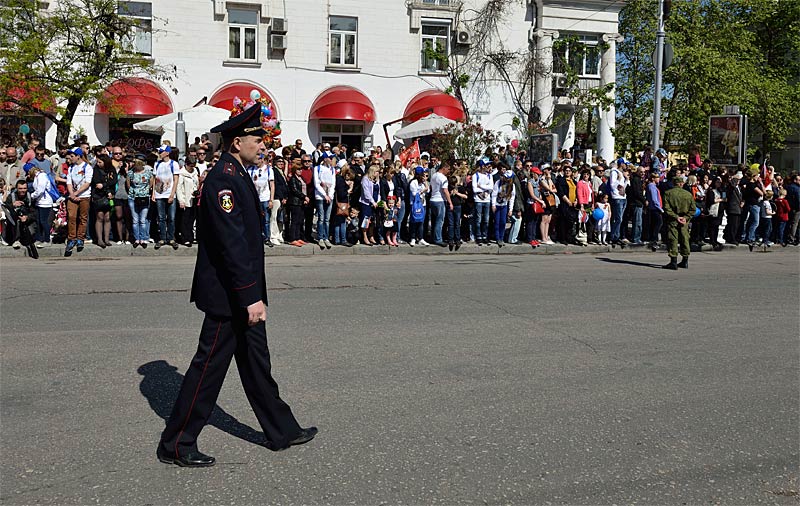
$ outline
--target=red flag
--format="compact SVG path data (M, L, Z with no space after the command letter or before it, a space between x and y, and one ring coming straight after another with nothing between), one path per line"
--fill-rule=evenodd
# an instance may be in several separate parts
M767 165L767 158L765 157L762 163L761 170L761 174L763 183L765 187L771 186L772 181L772 171L770 171Z
M421 153L419 146L418 141L414 141L412 145L404 149L398 156L399 159L404 166L409 159L418 159Z

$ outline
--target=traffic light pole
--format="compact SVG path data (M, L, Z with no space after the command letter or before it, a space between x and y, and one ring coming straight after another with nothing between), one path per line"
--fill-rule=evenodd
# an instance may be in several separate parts
M655 59L655 88L654 99L652 147L656 151L660 146L660 131L661 109L662 79L664 52L665 32L664 0L659 0L658 25Z

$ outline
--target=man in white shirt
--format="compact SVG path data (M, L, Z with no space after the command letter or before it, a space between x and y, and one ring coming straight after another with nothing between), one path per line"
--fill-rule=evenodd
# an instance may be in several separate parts
M473 175L472 184L475 204L474 219L474 233L477 245L488 244L488 233L489 217L492 193L494 188L494 181L489 171L492 167L490 163L487 163L482 159L478 161L479 170Z
M247 171L258 193L261 210L264 216L264 228L262 234L264 238L264 245L272 248L274 245L271 240L271 210L274 204L272 198L274 194L275 178L273 170L266 162L265 154L263 152L259 154L258 166L248 166Z
M314 176L315 198L318 222L317 234L319 249L327 248L329 249L333 247L329 239L329 227L331 212L335 198L336 173L331 158L323 157L319 165L314 170Z
M450 168L449 164L445 163L440 166L438 171L431 177L431 195L429 200L431 212L431 221L433 228L433 240L435 245L442 247L448 246L443 242L442 231L445 217L447 209L452 210L452 206L448 186L448 177L450 172Z
M159 223L159 241L153 246L157 249L166 244L171 244L174 249L178 249L178 243L174 240L176 205L175 196L179 179L180 165L175 161L170 159L171 147L163 144L158 150L159 159L154 168L154 182L151 200L157 204Z
M204 145L200 145L196 151L196 169L198 173L198 177L200 182L204 180L206 172L211 168L209 163L207 162L208 158L208 154L207 150Z
M90 207L91 187L91 182L93 174L93 166L85 159L86 153L80 148L75 148L67 152L67 160L70 165L67 176L67 187L69 198L67 202L68 230L68 236L64 256L68 257L72 255L73 248L77 247L78 252L83 251Z

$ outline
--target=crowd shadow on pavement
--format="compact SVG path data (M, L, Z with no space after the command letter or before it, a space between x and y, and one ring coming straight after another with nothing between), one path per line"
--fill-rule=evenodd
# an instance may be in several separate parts
M178 372L176 367L163 360L156 360L141 365L136 371L143 376L139 388L141 393L147 400L152 410L166 422L170 416L172 408L179 392L184 376ZM264 434L239 421L216 404L208 423L222 431L248 442L259 445L263 445L267 442Z
M654 268L661 269L662 267L661 265L652 263L640 262L629 260L620 259L604 257L598 257L597 260L602 261L607 263L618 264L630 265L640 267Z

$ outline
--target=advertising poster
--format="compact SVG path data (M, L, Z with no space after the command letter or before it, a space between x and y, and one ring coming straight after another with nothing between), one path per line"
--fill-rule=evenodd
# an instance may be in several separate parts
M708 157L717 165L735 165L739 163L743 163L746 153L744 152L746 129L746 117L739 115L722 115L718 116L711 116L709 126L709 134Z

